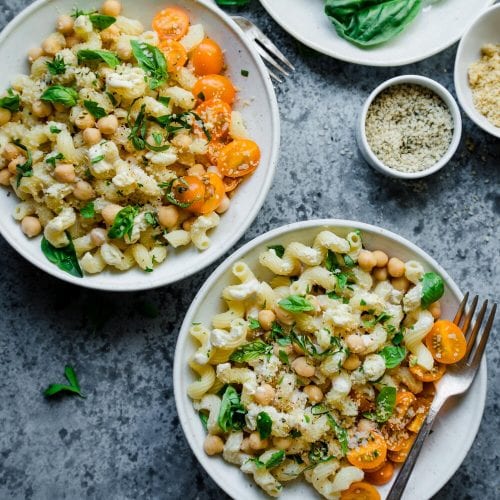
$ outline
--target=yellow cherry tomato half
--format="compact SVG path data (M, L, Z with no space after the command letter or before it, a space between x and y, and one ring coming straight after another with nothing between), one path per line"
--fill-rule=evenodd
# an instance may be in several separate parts
M229 177L239 177L247 175L253 172L258 166L260 159L260 150L258 146L254 141L246 139L237 139L226 145L220 152L217 165L222 175Z
M431 370L426 370L418 365L410 366L410 371L415 378L423 382L433 382L439 380L443 376L446 371L446 366L443 364L436 363Z
M205 196L205 186L202 180L196 176L191 176L182 176L174 181L171 188L170 195L178 204L182 206L187 205L183 208L191 209L193 206L197 206L199 203L203 203Z
M222 71L224 63L223 53L220 47L213 39L206 38L193 49L191 56L191 61L195 70L195 74L199 76L204 75L217 74Z
M206 214L211 212L218 208L225 194L224 185L222 180L216 173L209 172L201 177L201 181L204 186L204 198L193 203L187 208L189 211L201 214Z
M208 132L212 141L226 137L228 133L231 121L231 107L225 102L220 99L212 99L204 102L195 109L195 113L199 116L203 123L206 130L196 121L193 129L195 134L204 138Z
M380 500L381 497L377 489L369 483L363 481L359 482L352 483L350 487L346 490L342 491L340 498L342 500Z
M365 473L365 480L371 484L379 486L388 483L391 479L393 475L394 471L394 467L392 463L387 460L380 469L377 469L377 471Z
M347 460L354 466L364 470L373 470L382 465L386 458L387 452L387 446L383 437L377 432L372 431L366 440L358 447L351 450L347 453Z
M461 360L465 354L467 345L465 337L461 329L451 321L447 320L439 320L434 323L432 330L427 335L425 339L426 346L430 351L433 357L437 362L445 364L452 364Z
M152 25L153 30L157 32L160 40L167 39L179 40L187 33L189 26L189 17L186 11L179 7L173 6L174 7L169 7L157 13L153 18Z
M184 66L187 61L188 57L187 53L185 49L178 41L171 39L166 38L160 41L159 48L163 53L166 59L167 63L167 71L175 71Z
M193 95L201 101L204 101L214 99L220 99L231 105L235 98L236 91L230 79L225 76L216 74L209 74L198 79L192 90Z

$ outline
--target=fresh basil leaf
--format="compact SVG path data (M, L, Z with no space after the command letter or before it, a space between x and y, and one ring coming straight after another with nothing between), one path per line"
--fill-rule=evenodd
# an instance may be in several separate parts
M407 352L405 347L395 346L385 346L381 351L377 353L385 359L386 368L391 369L396 367L400 365L403 360L405 359Z
M399 332L398 332L393 336L392 341L393 344L398 345L403 341L404 335L401 331Z
M94 13L96 14L89 14L89 18L94 28L98 30L103 30L107 28L116 22L116 18L112 16L100 14Z
M146 212L144 218L145 216L145 221L154 228L157 227L158 227L159 224L158 219L155 213L151 212Z
M283 299L278 302L278 305L283 309L290 312L301 312L310 311L314 310L314 306L303 297L298 295L291 295Z
M385 386L387 387L383 387L377 396L376 401L376 409L375 413L364 413L363 415L367 418L374 420L379 423L383 423L387 421L391 416L394 410L396 401L396 394L397 392L395 387Z
M97 10L87 11L82 10L77 7L75 7L72 12L71 14L71 18L72 17L75 19L81 16L88 16L91 14L97 13Z
M233 352L230 357L230 360L239 363L243 363L267 355L271 354L272 350L272 346L260 340L256 340L256 341L245 344L240 347Z
M33 175L33 171L32 166L33 164L31 152L18 140L14 140L13 143L26 152L27 159L25 163L16 165L17 174L16 181L16 186L19 187L22 177L30 177Z
M272 425L273 423L271 417L265 412L260 412L257 416L256 421L257 429L259 433L261 439L266 439L271 435L272 429Z
M86 219L90 219L94 217L95 216L95 212L94 203L92 202L88 202L85 206L80 209L80 213L82 217Z
M392 316L386 312L382 312L382 313L374 317L373 319L369 320L363 321L364 326L367 328L371 328L375 327L375 325L379 323L383 324L387 321L392 318Z
M158 96L157 98L158 102L159 102L165 106L167 106L170 104L171 98L167 96Z
M328 299L329 298L335 300L342 300L342 297L340 296L335 292L331 291L332 292L327 292Z
M78 62L101 60L113 69L115 69L120 63L120 61L116 54L110 51L102 50L94 49L96 50L88 49L82 49L77 52Z
M97 156L96 156L91 159L91 164L96 164L104 160L105 156L102 154Z
M71 87L67 87L60 85L54 85L47 88L41 95L40 99L44 101L53 102L62 104L67 107L72 107L76 105L78 101L79 96L77 91Z
M45 162L55 168L56 162L59 160L64 159L64 155L60 152L56 154L51 156L46 156L45 158Z
M66 365L64 371L66 377L69 383L74 387L80 390L80 386L75 372L73 367L69 365Z
M46 65L48 70L51 75L60 75L65 73L66 71L66 64L61 56L57 56L51 61L47 61Z
M108 237L112 239L123 238L126 234L130 237L132 232L135 218L139 212L138 208L133 206L127 206L119 211L115 218L112 226L108 232Z
M76 254L72 240L68 233L67 234L70 241L69 244L61 248L57 248L52 245L43 236L41 243L41 249L46 258L62 270L76 277L83 277L83 275Z
M275 321L274 321L271 328L270 337L273 341L274 340L278 338L283 337L284 334L283 329L280 324Z
M203 427L205 431L208 431L208 421L209 415L201 411L198 414Z
M267 247L270 250L274 250L275 254L280 258L284 257L285 249L282 245L271 245Z
M219 426L223 432L227 432L230 430L239 430L244 426L245 422L244 418L246 411L243 405L241 404L239 395L235 388L228 384L223 394L220 408L217 420Z
M215 0L216 4L220 6L226 7L227 6L235 6L239 7L248 5L248 4L250 0Z
M244 77L248 77L249 75L249 71L247 70L242 69L241 71L241 75Z
M255 318L249 317L248 320L249 324L249 328L252 330L256 330L261 328L260 322Z
M0 98L0 108L8 109L8 110L12 112L16 112L19 111L20 107L20 96L16 94L13 93L11 89L9 89L8 95L2 98Z
M333 272L340 267L335 253L333 251L329 250L327 252L327 256L325 262L325 266L328 271Z
M269 459L265 462L265 466L268 470L275 467L279 466L284 460L285 458L285 454L284 450L280 450L280 451L273 453Z
M85 107L94 118L99 119L103 117L108 116L107 115L106 111L95 102L90 100L84 100L84 105Z
M422 307L426 308L430 305L438 300L443 296L444 292L444 283L441 277L437 273L429 272L424 274L421 280L422 286L422 290L421 303Z
M336 274L337 286L339 289L340 290L344 290L342 289L346 288L348 281L348 275L344 273L341 272L341 273Z
M51 125L49 128L50 132L52 133L59 134L61 131L61 129L60 129L56 126Z
M167 80L167 69L165 56L157 47L137 40L132 40L130 41L132 48L133 54L141 68L143 69L150 79L149 84L150 88L153 90L162 85Z
M65 393L76 394L83 398L86 398L81 391L77 376L74 370L70 365L66 365L64 372L67 379L70 385L62 384L50 384L43 392L46 397L50 397L58 394Z
M330 425L334 431L343 451L345 456L348 452L348 445L349 439L347 431L341 425L337 423L333 416L328 412L327 418Z
M346 255L343 256L345 266L352 268L356 265L354 261L350 256L346 254Z

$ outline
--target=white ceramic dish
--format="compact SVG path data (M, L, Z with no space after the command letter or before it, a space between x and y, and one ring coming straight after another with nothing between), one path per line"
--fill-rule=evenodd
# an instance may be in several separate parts
M487 132L500 139L500 128L495 126L484 116L478 111L474 105L472 92L468 82L468 69L471 64L479 59L481 55L480 50L482 46L488 43L500 44L500 4L496 4L481 14L471 25L465 33L458 47L455 63L454 76L455 87L458 99L460 104L469 117L480 127Z
M230 281L230 269L237 260L243 259L262 278L266 278L266 271L258 263L258 255L267 245L278 244L286 245L292 241L300 241L310 245L318 231L328 228L343 236L355 228L361 230L364 243L368 249L380 249L403 260L418 259L429 270L439 273L445 282L445 294L441 301L443 318L453 317L462 297L460 290L443 268L422 250L407 240L389 231L367 224L350 221L329 219L301 222L283 226L257 237L239 249L224 261L208 279L198 293L188 311L180 331L176 348L174 364L174 387L177 410L185 435L195 455L208 474L226 493L238 500L253 500L267 498L253 482L251 477L241 472L237 466L227 463L220 457L208 457L203 450L205 432L186 392L187 386L195 379L186 362L195 350L188 331L193 322L202 321L209 325L213 315L223 310L220 298L222 290ZM432 497L451 477L461 464L473 442L481 421L486 395L486 363L483 359L480 371L470 390L466 395L443 408L426 443L403 497L404 500L426 499ZM280 498L287 500L302 500L306 498L319 498L306 481L287 483ZM390 483L379 490L385 495L390 488Z
M362 108L357 124L356 135L358 146L365 160L374 168L380 172L388 176L403 179L416 179L428 176L436 172L446 165L455 153L459 145L462 131L462 122L459 108L456 102L450 93L439 83L431 79L417 75L404 75L387 80L377 87L369 96L366 100ZM403 84L414 84L429 88L437 94L444 102L447 106L452 116L454 124L454 130L451 142L445 155L434 165L424 170L416 172L401 172L384 164L373 152L368 143L366 136L365 124L368 110L375 97L388 87Z
M461 37L471 18L475 17L481 10L492 4L495 0L443 0L430 4L428 0L426 5L416 19L398 36L386 43L368 50L359 48L338 36L323 10L324 0L260 0L262 5L281 27L304 44L331 57L353 63L374 66L397 66L423 60L443 50L453 44Z
M259 144L262 156L260 166L249 179L240 185L228 212L223 215L219 226L210 235L212 242L211 247L203 253L191 247L177 250L169 249L169 255L166 261L157 267L153 273L146 273L137 268L121 273L108 271L95 275L76 278L60 270L46 259L40 249L40 238L29 241L22 233L20 226L10 215L16 203L16 197L4 187L0 191L0 232L13 248L29 261L41 269L61 279L81 286L103 290L122 291L148 289L173 283L197 272L214 262L235 244L255 218L264 201L272 182L278 154L280 137L278 108L274 90L264 65L237 25L224 13L209 2L190 0L150 0L146 2L122 0L124 15L142 21L145 26L149 26L155 13L170 4L177 4L189 11L192 22L202 22L207 33L213 36L223 48L229 69L228 73L239 90L239 102L249 101L251 105L239 106L247 124L250 136ZM29 48L40 45L44 38L54 30L56 18L60 13L72 11L76 4L74 0L38 0L17 16L0 34L0 89L8 89L12 76L28 72L27 53ZM92 0L82 0L78 2L79 8L90 10L100 3ZM246 78L241 75L241 69L247 69L250 75Z

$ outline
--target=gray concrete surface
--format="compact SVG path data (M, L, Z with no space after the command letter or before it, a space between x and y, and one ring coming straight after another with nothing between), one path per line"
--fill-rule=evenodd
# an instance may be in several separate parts
M196 292L215 266L174 286L139 294L108 294L91 292L67 285L35 269L0 240L0 499L143 499L213 499L226 498L199 466L184 439L175 409L171 373L176 335L184 314ZM414 73L433 77L453 92L452 73L456 46L424 62L394 69L367 68L346 64L318 54L300 45L275 25L255 0L242 13L257 22L296 65L297 73L277 89L282 121L282 147L276 180L253 226L239 244L287 222L323 217L348 218L376 224L396 232L420 245L444 266L463 290L469 289L491 299L500 297L498 227L500 208L500 143L465 119L462 144L452 162L438 174L417 183L385 179L365 164L355 146L354 129L356 114L365 97L379 82L396 75ZM487 405L480 431L464 463L436 499L499 499L499 340L496 334L488 347L489 381ZM47 401L40 392L48 383L62 380L64 364L73 363L88 398L70 398ZM11 20L30 0L1 0L0 26ZM141 300L156 305L162 313L154 320L143 316Z

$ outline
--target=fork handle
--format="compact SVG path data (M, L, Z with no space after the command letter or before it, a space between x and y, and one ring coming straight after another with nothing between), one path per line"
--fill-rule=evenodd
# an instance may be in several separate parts
M433 408L432 405L413 445L390 490L386 500L400 500L407 484L423 445L430 431L441 406L440 405Z

